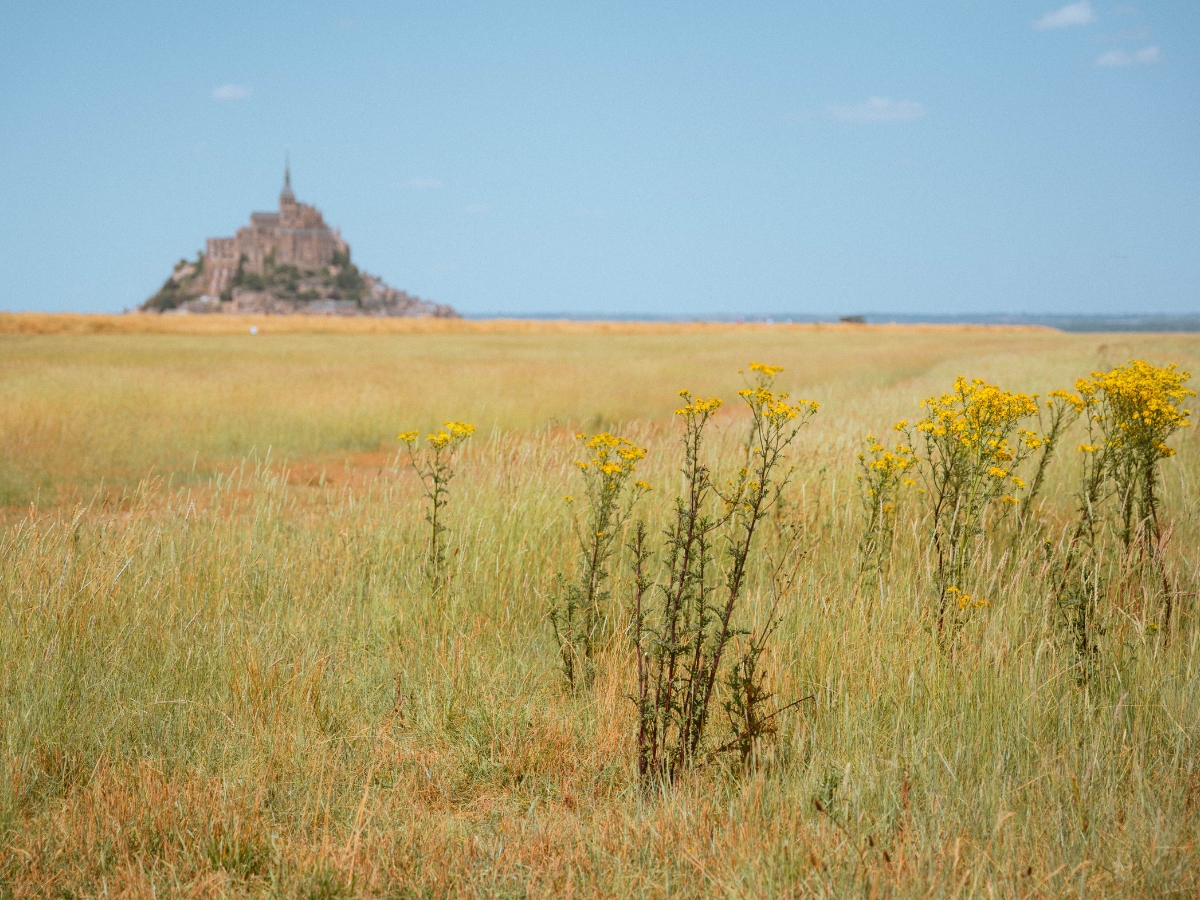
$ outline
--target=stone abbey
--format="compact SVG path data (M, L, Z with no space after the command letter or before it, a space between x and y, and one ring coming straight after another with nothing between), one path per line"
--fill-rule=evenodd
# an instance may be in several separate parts
M286 164L278 212L252 212L249 226L238 229L234 237L207 238L205 253L199 253L194 261L181 258L159 290L138 308L144 312L189 314L204 313L286 315L407 316L458 317L450 306L433 303L386 284L380 277L361 271L351 260L350 247L337 230L329 228L317 207L297 202L291 186L290 167Z
M268 258L277 266L293 266L302 271L321 269L333 263L336 254L348 255L350 249L338 231L328 228L318 208L297 201L290 185L290 166L285 165L284 185L280 195L278 212L255 212L251 214L249 226L238 229L234 237L207 238L205 255L206 294L216 299L231 287L240 270L263 275Z

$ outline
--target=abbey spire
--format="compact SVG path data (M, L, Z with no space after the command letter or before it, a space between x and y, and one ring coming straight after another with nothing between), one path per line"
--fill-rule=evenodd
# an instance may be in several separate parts
M295 203L295 197L292 190L290 182L290 162L285 154L285 176L284 185L280 197L281 205L285 202L291 203Z

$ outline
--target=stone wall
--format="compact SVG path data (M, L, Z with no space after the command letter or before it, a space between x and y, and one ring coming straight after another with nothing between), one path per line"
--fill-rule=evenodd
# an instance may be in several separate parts
M349 253L348 246L337 233L326 225L319 210L312 206L296 202L291 195L290 188L284 188L278 213L252 213L250 226L239 229L234 238L209 238L206 247L207 295L215 298L232 285L240 263L245 271L263 274L266 258L273 253L275 265L292 265L301 270L318 270L332 263L335 253Z
M237 270L240 255L236 238L209 238L206 243L205 262L205 273L207 277L206 295L216 298L231 285Z

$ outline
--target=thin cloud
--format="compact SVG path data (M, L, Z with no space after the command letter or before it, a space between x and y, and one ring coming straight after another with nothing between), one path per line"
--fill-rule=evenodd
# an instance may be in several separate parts
M1080 0L1080 2L1071 3L1053 12L1046 14L1033 25L1036 30L1045 30L1091 24L1095 22L1097 18L1089 0Z
M887 98L873 97L863 103L847 106L829 105L828 109L831 115L839 121L851 124L865 124L889 122L905 122L918 120L926 114L925 108L918 102L910 100L894 101Z
M1162 55L1159 47L1152 45L1131 53L1122 49L1109 51L1100 55L1096 61L1097 65L1103 67L1114 67L1157 64L1162 61Z
M439 189L444 187L444 183L439 179L423 177L415 177L403 183L406 188L421 190Z
M252 89L246 86L234 84L224 84L213 89L212 94L212 99L221 102L227 102L243 100L249 98L252 94Z

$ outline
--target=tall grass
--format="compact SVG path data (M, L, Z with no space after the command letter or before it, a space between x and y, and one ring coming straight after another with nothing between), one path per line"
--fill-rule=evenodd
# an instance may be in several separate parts
M1096 676L1083 685L1047 589L1045 543L1060 545L1070 526L1078 460L1064 448L1048 472L1037 540L999 534L978 562L990 605L948 647L929 626L927 609L937 561L905 518L886 565L864 571L855 558L863 523L854 477L862 435L879 432L961 373L1040 393L1132 353L1197 369L1200 343L1188 338L1087 339L1040 332L879 332L729 331L708 333L282 337L247 349L224 337L19 337L3 343L5 466L36 479L39 448L54 467L40 495L19 494L0 533L0 742L0 896L557 896L570 893L645 896L1194 896L1200 885L1200 642L1195 596L1200 583L1200 449L1192 429L1178 437L1162 505L1174 527L1167 564L1182 595L1170 644L1149 630L1157 608L1129 593L1105 609ZM733 396L737 365L754 356L789 366L779 385L822 402L822 412L798 439L796 478L748 576L748 624L763 625L772 608L768 562L798 535L804 556L763 663L779 700L816 696L781 716L776 741L748 775L717 759L659 794L638 787L633 650L613 641L586 690L564 690L559 652L544 614L574 552L562 496L572 490L575 425L601 420L649 451L637 473L657 488L642 501L647 519L661 528L678 484L674 390ZM449 521L450 589L434 602L420 570L427 537L417 480L389 447L399 426L457 416L483 425L459 458ZM710 457L724 467L738 459L746 423L730 409L715 420ZM122 426L133 434L124 481L100 483ZM636 386L601 390L593 375L616 359ZM61 450L31 430L59 422ZM167 412L190 381L196 394L177 416ZM138 383L148 406L143 412L121 392Z

